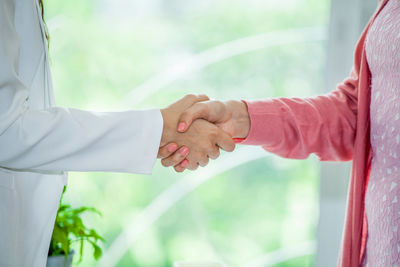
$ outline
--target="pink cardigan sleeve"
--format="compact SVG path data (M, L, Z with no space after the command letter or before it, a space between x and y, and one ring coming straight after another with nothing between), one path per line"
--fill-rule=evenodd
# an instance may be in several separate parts
M286 158L301 159L307 158L310 154L315 153L322 161L342 161L351 160L353 156L357 111L357 99L358 75L357 71L353 70L348 78L333 91L328 94L306 98L275 98L259 101L245 101L247 105L251 121L251 128L248 137L241 143L251 145L261 145L265 150Z

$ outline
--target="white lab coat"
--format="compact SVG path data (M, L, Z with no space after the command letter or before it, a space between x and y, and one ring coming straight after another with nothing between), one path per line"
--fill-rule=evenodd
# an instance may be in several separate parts
M47 48L39 7L36 0L0 0L0 266L25 267L41 267L45 266L49 244L59 200L63 187L66 183L66 171L105 171L138 173L149 174L155 162L163 126L160 110L135 111L99 113L59 107L55 106L51 77L49 68Z

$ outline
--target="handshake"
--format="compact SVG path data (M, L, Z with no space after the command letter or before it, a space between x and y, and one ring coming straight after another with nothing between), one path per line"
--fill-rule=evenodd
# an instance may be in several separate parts
M230 152L234 151L235 145L233 138L246 138L250 128L250 119L248 113L246 104L241 101L237 101L233 100L224 102L218 101L210 101L208 97L204 95L187 95L161 111L164 122L164 126L158 156L161 160L163 166L168 167L174 167L175 171L182 172L186 169L195 170L200 166L204 167L208 164L209 160L218 158L220 154L220 149Z

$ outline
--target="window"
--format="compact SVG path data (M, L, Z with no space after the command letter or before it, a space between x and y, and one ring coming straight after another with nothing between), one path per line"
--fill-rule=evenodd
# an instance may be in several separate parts
M215 99L252 99L282 96L307 96L319 93L324 79L326 28L329 12L329 0L210 0L137 0L67 1L47 0L47 10L53 75L58 105L107 111L131 108L164 107L187 93L204 93ZM220 159L197 172L178 175L156 164L153 176L147 176L107 173L71 173L66 199L73 204L95 206L105 214L103 218L88 218L91 224L99 228L107 240L103 264L147 267L172 266L173 261L183 259L219 259L231 266L303 266L313 263L318 215L318 186L319 164L314 158L304 161L285 160L266 153L258 147L239 147L235 153L222 155ZM81 266L94 266L89 257L85 257Z

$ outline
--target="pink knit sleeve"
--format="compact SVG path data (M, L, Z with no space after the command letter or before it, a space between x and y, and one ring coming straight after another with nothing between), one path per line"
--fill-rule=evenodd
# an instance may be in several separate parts
M241 143L249 145L261 145L265 150L286 158L300 159L307 158L310 154L315 153L322 161L343 161L352 160L355 135L357 108L357 94L358 76L354 70L350 77L329 94L306 98L275 98L259 101L245 101L247 105L251 121L251 128L248 137Z

